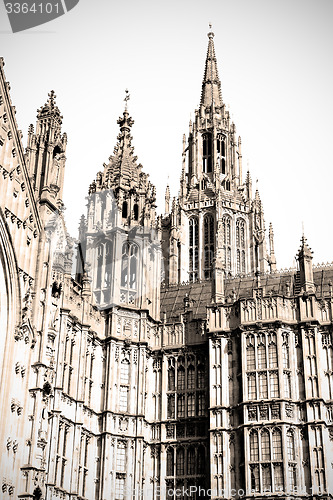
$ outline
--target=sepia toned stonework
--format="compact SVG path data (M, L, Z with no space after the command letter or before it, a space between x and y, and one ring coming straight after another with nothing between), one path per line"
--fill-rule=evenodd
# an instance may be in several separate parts
M214 45L214 34L210 31L200 104L183 142L183 160L179 196L171 200L169 186L166 190L164 215L156 215L156 191L133 152L131 132L134 123L126 106L118 121L119 133L113 153L89 186L86 215L81 218L77 240L70 236L66 228L62 197L66 159L67 134L62 131L62 117L53 90L37 113L36 127L29 126L27 146L24 150L4 72L4 61L0 59L0 401L2 424L0 428L0 497L4 499L120 500L133 498L294 499L333 499L333 265L314 266L311 250L303 234L297 256L297 268L277 272L272 224L267 227L258 190L253 196L250 173L242 174L241 140L223 101Z

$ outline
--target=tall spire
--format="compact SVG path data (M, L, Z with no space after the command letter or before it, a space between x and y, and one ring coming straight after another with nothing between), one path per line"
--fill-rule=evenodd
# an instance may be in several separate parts
M215 35L212 31L212 26L213 25L209 24L210 30L208 34L209 41L206 59L204 76L202 86L201 100L200 104L206 107L210 107L214 103L215 107L220 107L222 105L221 84L218 73L217 65L217 61L215 53L214 42L213 40Z

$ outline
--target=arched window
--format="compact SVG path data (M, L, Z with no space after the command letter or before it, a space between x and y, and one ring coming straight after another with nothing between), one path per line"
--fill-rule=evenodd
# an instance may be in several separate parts
M183 366L179 366L177 370L177 389L180 390L185 390L185 370Z
M195 475L195 462L196 464L195 457L195 450L192 446L188 448L187 455L187 475Z
M174 368L169 368L168 373L168 390L170 391L174 391L175 389L175 372Z
M281 432L278 428L273 431L272 438L273 458L273 460L281 460L282 458L282 439Z
M173 476L174 474L174 452L173 448L169 448L167 451L167 476Z
M260 445L261 453L261 460L265 461L266 460L270 460L270 438L269 433L267 430L263 430L261 433L261 447Z
M97 247L97 271L96 284L96 288L99 289L101 288L102 277L103 257L103 244L99 244Z
M130 260L130 275L129 286L132 290L137 288L137 267L138 261L137 263L138 257L138 247L135 245L131 245L129 254Z
M222 224L223 246L223 258L225 266L226 271L231 271L232 264L231 255L231 221L230 217L226 216L225 215L222 219Z
M183 476L184 474L184 447L183 449L182 447L177 449L176 458L176 475L179 476Z
M184 418L185 416L185 397L184 393L182 394L178 394L177 397L177 418Z
M96 301L99 303L106 303L110 301L111 294L112 272L112 261L113 257L112 252L112 243L108 240L98 244L97 248L96 246L97 268L95 286L95 291Z
M122 205L122 218L127 218L128 214L128 205L126 201L124 201Z
M125 242L122 249L122 256L121 279L121 286L126 287L130 289L137 289L137 277L138 255L138 248L135 244L131 243Z
M213 259L214 257L214 243L215 237L214 224L214 220L213 215L209 214L204 217L204 275L206 280L211 277Z
M263 369L267 367L266 360L266 346L262 344L260 344L257 349L258 359L258 367L259 369Z
M273 368L277 367L277 348L276 343L272 342L270 342L268 349L269 363L269 367L271 368Z
M190 365L187 370L187 388L190 389L194 389L195 387L195 369L193 365Z
M197 453L197 458L198 474L205 474L205 449L201 444L198 448Z
M259 373L259 378L258 376L259 382L259 399L267 399L268 397L268 390L267 377L267 373Z
M257 431L253 430L250 434L250 461L258 461L259 459L259 454L258 439L258 435Z
M225 144L225 138L221 135L223 134L218 134L217 137L217 154L219 155L220 159L220 170L222 174L226 174L226 156L225 149L226 151Z
M195 416L195 394L193 393L188 393L187 398L187 416L190 417Z
M246 272L245 265L245 221L242 219L237 219L236 224L236 240L237 268L237 273L244 273Z
M246 353L247 357L247 370L250 370L255 369L255 347L252 345L250 345L248 346L247 347Z
M290 430L288 430L287 433L287 453L288 459L289 461L293 461L295 460L295 456L294 437L293 432Z
M208 173L212 172L212 138L210 133L205 133L203 136L203 156L202 154L203 162L203 172Z
M112 265L112 251L111 242L107 241L105 244L105 265L104 284L105 288L109 288L111 285Z
M195 281L198 279L199 263L199 239L198 224L198 220L195 216L189 220L189 277L190 281Z
M197 369L197 387L198 389L202 389L205 388L205 373L203 365L199 365Z
M138 221L139 215L139 209L138 204L135 204L133 208L134 220L137 221Z

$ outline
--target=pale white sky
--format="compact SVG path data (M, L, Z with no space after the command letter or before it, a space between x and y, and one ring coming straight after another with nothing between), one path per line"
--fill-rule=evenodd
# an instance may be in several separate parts
M61 18L27 32L11 34L3 3L0 4L0 51L6 62L6 75L11 84L12 100L17 109L17 120L26 140L28 124L35 123L36 111L46 100L48 91L56 90L58 104L64 117L63 129L68 135L67 160L64 197L68 230L75 236L80 215L85 212L85 198L89 185L113 151L118 133L117 119L122 112L125 87L129 89L131 96L129 111L135 121L132 130L136 155L157 188L160 212L164 210L164 195L166 184L170 183L172 196L178 192L181 167L182 133L188 133L188 122L199 102L207 45L208 23L212 22L224 103L228 104L238 132L242 138L244 171L248 162L255 189L256 179L265 211L266 225L273 222L278 267L292 267L302 231L302 222L316 262L333 261L333 236L331 232L333 164L332 154L333 78L332 58L333 36L332 28L333 4L332 0L193 0L130 0L123 2L80 0L78 6Z

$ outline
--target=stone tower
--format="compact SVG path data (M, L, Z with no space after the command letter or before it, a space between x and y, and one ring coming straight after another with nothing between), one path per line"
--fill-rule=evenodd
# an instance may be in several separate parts
M167 284L215 278L217 296L223 295L221 274L232 275L243 275L250 272L263 272L267 270L270 259L266 252L265 227L262 204L258 192L252 198L252 185L249 173L243 183L242 169L241 138L236 136L236 128L222 99L221 88L214 46L214 33L210 31L208 35L209 40L199 109L195 111L194 123L190 121L188 139L184 135L183 144L183 164L179 197L171 203L170 211L163 219L164 251L167 263L165 276ZM166 198L166 209L170 206Z

